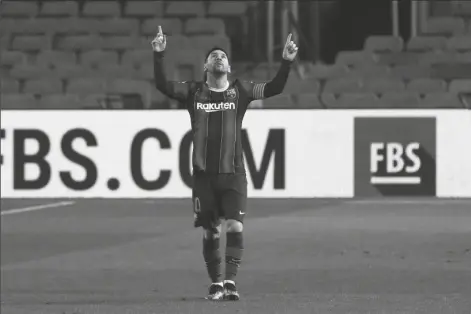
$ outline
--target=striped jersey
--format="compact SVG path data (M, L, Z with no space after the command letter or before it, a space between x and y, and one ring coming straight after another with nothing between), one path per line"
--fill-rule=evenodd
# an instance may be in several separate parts
M286 82L287 76L277 84L273 84L276 88L267 95L267 88L269 83L259 83L237 80L229 82L228 88L223 91L215 91L210 89L207 84L201 81L182 82L166 81L162 63L163 56L161 53L155 53L154 67L156 86L162 93L181 102L189 112L193 137L193 152L192 159L194 171L202 171L206 173L245 173L242 144L242 127L243 119L249 105L252 101L281 93ZM289 62L284 62L285 72L289 73Z

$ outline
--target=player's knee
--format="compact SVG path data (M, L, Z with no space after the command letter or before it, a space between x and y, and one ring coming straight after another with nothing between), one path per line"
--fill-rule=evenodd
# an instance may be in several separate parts
M214 229L204 229L204 238L207 239L215 239L220 238L221 232L221 224Z
M226 223L226 228L227 232L242 232L243 230L243 224L239 221L231 219L228 219Z

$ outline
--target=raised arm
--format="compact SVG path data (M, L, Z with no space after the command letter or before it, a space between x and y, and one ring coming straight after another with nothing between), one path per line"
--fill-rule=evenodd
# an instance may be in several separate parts
M190 91L190 84L186 82L168 81L165 74L164 57L166 45L166 35L163 33L160 25L156 38L152 42L153 51L154 57L154 75L155 85L158 90L168 97L179 101L183 101L187 98Z
M247 91L252 100L262 99L274 96L282 93L288 79L290 71L290 67L293 61L297 54L298 48L291 39L292 35L293 34L289 34L282 55L283 59L280 67L277 73L274 78L270 81L261 83L243 82L243 85Z

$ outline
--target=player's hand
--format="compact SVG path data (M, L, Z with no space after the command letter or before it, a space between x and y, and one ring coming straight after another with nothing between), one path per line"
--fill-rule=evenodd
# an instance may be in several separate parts
M158 26L158 32L156 36L152 42L151 43L154 51L159 52L161 52L165 50L166 46L166 35L163 34L162 27L160 26Z
M298 51L298 47L296 45L293 41L291 41L292 34L290 33L288 36L286 43L284 47L282 57L286 60L292 61L294 60L296 56Z

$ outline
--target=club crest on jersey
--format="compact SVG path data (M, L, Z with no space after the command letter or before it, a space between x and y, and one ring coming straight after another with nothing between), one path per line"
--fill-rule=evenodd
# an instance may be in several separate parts
M226 92L226 94L228 98L232 98L232 99L236 97L236 92L234 88L230 88L232 89L228 89Z
M229 102L209 103L205 103L197 102L196 107L196 109L201 110L203 110L207 112L212 112L230 110L234 110L235 108L235 103L233 102Z

